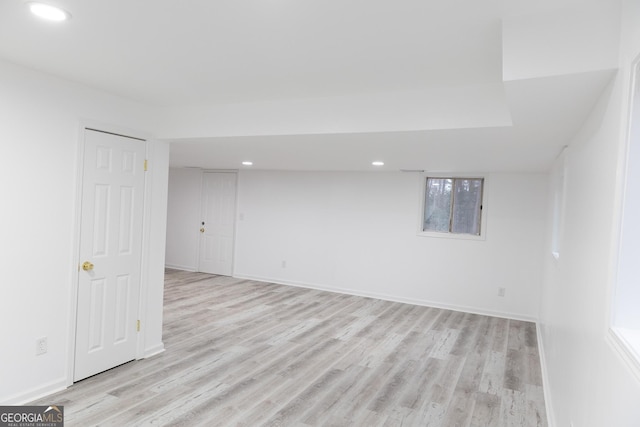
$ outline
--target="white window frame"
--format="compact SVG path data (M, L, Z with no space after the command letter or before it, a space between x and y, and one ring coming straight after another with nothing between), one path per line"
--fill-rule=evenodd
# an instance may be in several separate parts
M489 185L490 179L487 175L479 173L422 173L420 189L421 194L419 198L420 202L418 228L417 236L422 237L428 237L449 239L482 241L486 240L487 228L488 205ZM444 179L448 178L463 179L483 179L482 192L480 230L480 235L447 232L423 231L426 200L426 192L427 178L439 178Z
M632 63L629 103L629 111L626 138L623 149L623 183L618 204L618 218L616 265L613 283L613 292L610 304L609 329L608 340L625 362L637 379L640 380L640 322L629 320L628 313L637 310L636 304L640 302L640 282L636 281L637 277L632 278L636 287L629 291L629 276L634 276L638 267L629 260L628 248L629 236L624 233L635 236L639 227L635 221L638 221L637 206L633 206L640 190L636 185L637 177L640 173L640 105L640 56ZM634 270L633 274L628 273L630 269ZM632 232L627 231L632 228Z
M566 175L565 154L566 146L558 157L556 165L552 172L552 194L553 192L552 221L551 253L555 261L559 260L561 251L561 238L564 227L565 196L566 190Z

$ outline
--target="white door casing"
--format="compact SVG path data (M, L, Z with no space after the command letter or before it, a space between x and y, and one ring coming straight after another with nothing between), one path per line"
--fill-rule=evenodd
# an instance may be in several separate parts
M233 268L233 258L236 200L236 186L237 174L232 172L204 172L203 176L202 195L202 219L200 237L199 260L199 272L231 276Z
M74 382L135 359L137 347L137 329L141 272L142 232L144 209L144 184L145 140L85 129L82 188L78 288L77 293L76 342L75 353ZM86 271L81 265L85 262L89 263Z

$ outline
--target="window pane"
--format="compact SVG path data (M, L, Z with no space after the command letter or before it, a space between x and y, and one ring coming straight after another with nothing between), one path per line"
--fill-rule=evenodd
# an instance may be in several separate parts
M425 202L425 210L423 231L428 231L449 232L453 180L445 178L441 179L435 178L427 178L427 184Z
M453 218L451 232L478 235L480 234L480 221L482 197L482 179L455 179Z

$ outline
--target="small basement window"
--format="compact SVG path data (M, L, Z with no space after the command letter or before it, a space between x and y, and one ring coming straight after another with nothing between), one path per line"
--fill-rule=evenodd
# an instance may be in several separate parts
M437 233L474 236L481 236L482 220L482 211L484 178L426 177L422 231L426 233Z

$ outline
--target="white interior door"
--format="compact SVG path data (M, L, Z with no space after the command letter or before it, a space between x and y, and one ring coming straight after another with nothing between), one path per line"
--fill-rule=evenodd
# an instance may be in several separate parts
M82 183L80 254L74 381L82 379L134 359L136 355L142 240L145 141L86 129L84 135L84 165Z
M199 263L199 271L208 273L228 276L232 275L235 219L236 189L236 173L207 172L203 173L202 218L200 238Z

